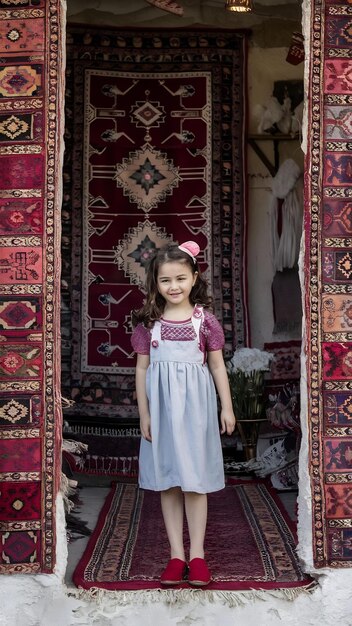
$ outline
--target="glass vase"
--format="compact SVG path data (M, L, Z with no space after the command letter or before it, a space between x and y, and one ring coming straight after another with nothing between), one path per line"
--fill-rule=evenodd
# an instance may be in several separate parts
M249 460L256 457L256 450L260 427L261 423L266 421L264 410L264 372L259 370L248 372L238 371L229 373L229 381L234 412L236 417L238 430L240 435L246 459Z

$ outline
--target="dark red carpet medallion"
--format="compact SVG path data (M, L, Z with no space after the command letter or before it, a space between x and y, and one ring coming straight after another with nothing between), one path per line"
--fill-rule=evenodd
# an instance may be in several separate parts
M252 481L228 486L222 491L209 495L209 513L207 533L207 560L214 579L206 589L221 590L275 589L308 586L312 581L301 569L296 553L295 531L272 490L265 483ZM160 587L159 576L169 557L168 544L161 515L159 494L140 490L133 484L115 484L105 502L96 527L91 537L86 550L72 577L75 584L86 589L95 587L110 590L125 590L154 589ZM185 582L181 587L189 587Z
M246 272L244 264L246 256L245 125L246 109L246 35L244 31L153 30L117 29L71 25L67 31L66 120L63 222L63 279L67 304L63 320L66 337L72 337L63 350L63 395L76 403L65 412L81 418L112 418L114 425L121 419L136 419L134 384L135 358L130 344L131 310L141 306L144 298L145 268L151 255L166 242L196 239L202 249L198 262L213 290L215 311L225 330L225 351L230 356L235 345L246 345L248 334Z

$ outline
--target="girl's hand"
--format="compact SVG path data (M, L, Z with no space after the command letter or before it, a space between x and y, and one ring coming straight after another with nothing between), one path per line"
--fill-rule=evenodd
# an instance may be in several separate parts
M222 410L221 413L220 417L221 427L221 434L225 434L232 435L235 429L236 421L235 415L234 415L233 411L229 410Z
M150 442L152 441L151 432L151 419L149 414L146 414L146 415L140 418L140 425L141 433L143 438Z
M227 373L221 349L216 351L208 351L208 366L213 377L218 394L220 399L220 403L222 407L220 419L221 425L221 434L227 433L229 436L235 431L236 419L233 412L231 395Z

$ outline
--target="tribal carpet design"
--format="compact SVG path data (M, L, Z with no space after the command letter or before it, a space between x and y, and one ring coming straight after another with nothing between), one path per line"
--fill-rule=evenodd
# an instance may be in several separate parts
M352 125L352 80L350 66L351 39L350 34L351 10L345 1L336 0L323 3L315 2L313 6L311 38L312 59L310 77L312 93L308 126L312 131L310 137L308 165L311 177L306 185L306 218L307 228L306 277L308 340L308 349L309 413L311 448L311 479L313 498L313 545L315 566L352 567L352 561L352 304L352 267L351 263L352 207L351 200L352 166L351 147ZM322 234L315 227L319 222L322 226Z
M248 337L246 283L244 267L246 218L244 181L245 79L246 40L243 33L207 32L180 31L173 34L166 33L88 29L74 26L68 29L67 101L63 215L64 225L63 250L63 394L76 402L68 414L108 418L136 417L133 379L135 358L130 345L132 309L141 307L144 296L145 267L151 254L167 241L197 240L201 248L200 266L210 284L215 297L215 312L225 328L227 354L232 354L234 345L244 345Z
M58 75L60 69L58 44L59 0L0 0L0 237L0 504L0 573L23 573L52 572L55 564L55 499L60 473L61 409L53 403L58 390L57 362L59 364L57 286L59 265L57 256L60 210L56 196L59 160L57 139L60 134L57 112L59 104Z
M293 588L310 585L312 581L301 569L296 552L296 536L294 526L283 510L274 491L263 482L248 481L242 484L236 481L223 490L209 495L209 512L206 536L207 558L212 574L212 581L207 589L229 590ZM115 484L104 505L85 552L73 575L73 580L77 586L88 589L93 587L111 590L144 589L160 588L160 573L169 556L169 548L163 521L158 493L140 490L135 484ZM189 586L185 581L180 587ZM236 535L236 541L228 541Z
M270 366L270 372L267 377L276 381L295 381L299 385L300 373L300 364L301 340L290 340L292 341L279 342L265 343L263 347L264 350L273 354L274 356Z
M194 235L201 246L200 266L211 284L212 243L211 238L211 126L212 112L210 96L212 87L209 72L150 73L87 69L85 75L83 170L83 242L81 361L81 371L134 374L135 360L130 342L131 330L131 310L142 306L144 296L145 268L151 255L167 241L183 241ZM156 146L164 148L162 153Z

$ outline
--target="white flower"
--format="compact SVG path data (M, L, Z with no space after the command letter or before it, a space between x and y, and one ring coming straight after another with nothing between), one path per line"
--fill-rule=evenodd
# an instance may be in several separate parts
M230 373L234 373L237 371L241 371L249 374L255 371L268 371L270 368L270 364L274 354L254 348L242 348L235 351L231 359L226 363L227 371Z
M254 348L242 348L234 352L231 359L226 364L233 406L235 414L239 421L246 420L261 419L264 414L264 372L269 370L273 354Z

